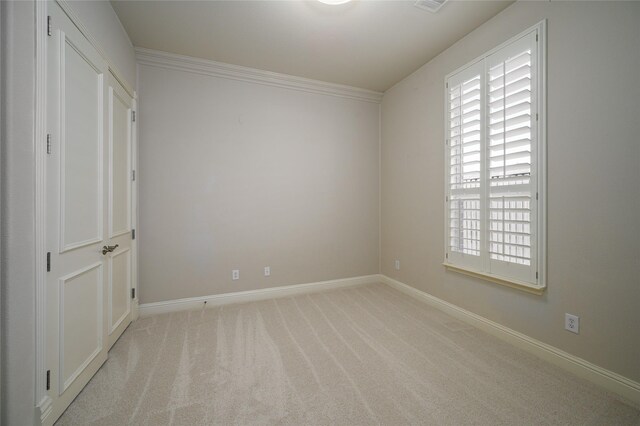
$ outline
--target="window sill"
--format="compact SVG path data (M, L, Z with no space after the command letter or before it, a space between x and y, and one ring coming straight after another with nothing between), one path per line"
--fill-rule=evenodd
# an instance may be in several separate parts
M542 286L538 286L528 283L516 280L508 279L496 276L488 273L480 272L464 268L447 263L443 263L446 269L452 271L464 274L473 277L481 279L529 293L537 295L542 295L544 292L546 287Z

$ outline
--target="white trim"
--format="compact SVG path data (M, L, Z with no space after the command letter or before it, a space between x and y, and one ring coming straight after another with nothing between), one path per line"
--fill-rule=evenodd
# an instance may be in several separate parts
M538 34L539 38L538 43L538 56L537 64L538 70L537 109L539 114L537 134L537 166L538 172L537 181L537 185L539 196L537 210L538 225L536 239L537 237L537 266L539 277L539 283L545 289L547 285L547 53L547 20L544 19L536 25L539 26Z
M383 93L344 85L330 83L299 77L230 64L143 48L136 48L136 59L138 64L188 72L204 75L248 82L296 90L305 92L321 94L376 103L381 103Z
M42 400L38 407L40 411L40 417L39 415L41 425L47 425L51 424L51 414L53 411L53 399L47 394Z
M526 292L531 294L540 295L544 294L545 287L535 286L527 282L508 277L504 277L490 272L482 272L466 266L449 263L443 263L443 266L449 271L451 271L498 284Z
M550 345L535 339L476 314L391 278L381 275L380 281L408 295L424 302L458 319L474 326L578 376L606 389L620 396L633 405L640 406L640 383L634 381L619 374L596 365L576 356Z
M382 234L382 213L383 209L382 204L382 191L381 191L383 183L382 168L383 167L382 160L382 105L380 104L378 108L378 179L378 248L378 271L382 271Z
M204 308L204 301L207 308L215 306L255 301L323 291L380 282L381 275L372 275L325 281L260 289L204 296L141 304L138 311L141 318L153 315Z
M132 314L132 321L137 320L138 316L139 297L138 286L138 270L137 266L138 252L138 242L139 234L137 225L138 223L137 211L138 207L138 187L139 175L137 171L138 148L137 141L137 124L140 118L136 116L136 121L131 123L131 170L136 172L136 176L135 180L131 182L131 217L130 222L132 230L136 229L136 238L131 240L132 259L131 257L132 278L131 287L135 289L135 298L133 299ZM137 111L137 95L134 91L134 97L131 106L132 111Z
M46 165L47 99L47 6L46 2L39 1L35 3L36 23L36 70L35 93L35 129L34 136L35 172L35 300L36 323L35 328L35 346L36 351L35 378L35 401L38 412L36 416L42 423L52 411L52 400L46 389L47 332L46 327L47 313L46 241L47 234L46 225Z

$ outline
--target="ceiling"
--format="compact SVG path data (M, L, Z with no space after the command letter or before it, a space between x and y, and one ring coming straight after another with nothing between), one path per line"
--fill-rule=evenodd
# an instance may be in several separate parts
M135 46L202 58L233 64L383 92L512 3L511 1L448 1L436 14L414 7L414 1L396 0L387 1L357 0L343 5L331 6L314 0L208 1L136 1L112 0L113 7Z

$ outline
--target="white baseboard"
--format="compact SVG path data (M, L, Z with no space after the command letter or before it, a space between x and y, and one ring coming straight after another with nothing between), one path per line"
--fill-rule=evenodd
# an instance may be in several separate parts
M417 289L381 274L380 281L406 294L422 301L458 319L474 326L570 372L622 397L633 405L640 407L640 383L634 381L616 373L598 366L578 357L485 318Z
M40 418L40 424L43 426L48 426L53 424L54 420L51 414L53 411L53 403L52 398L47 394L43 399L38 405L38 407L36 410L37 417L35 418Z
M194 310L203 308L206 300L206 307L210 307L238 303L243 303L255 301L289 296L354 286L379 282L381 281L381 275L372 275L318 282L284 286L237 292L172 300L152 303L140 304L138 309L139 317L143 317L158 314L188 310Z

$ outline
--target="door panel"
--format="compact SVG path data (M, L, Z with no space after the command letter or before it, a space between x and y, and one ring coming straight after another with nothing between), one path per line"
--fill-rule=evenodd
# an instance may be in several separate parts
M112 334L121 324L125 323L131 312L131 300L130 296L131 282L131 250L127 248L114 253L110 260L110 278L109 282L110 290L109 333Z
M109 315L109 348L113 345L132 320L131 300L132 276L132 237L131 233L132 213L132 169L131 165L132 157L132 99L111 74L108 79L108 100L109 110L107 124L107 129L109 136L108 148L109 154L108 168L109 172L109 207L108 212L109 236L112 245L118 245L117 251L109 255L109 301L108 305Z
M111 148L111 202L110 238L114 237L130 231L131 215L131 139L131 99L127 99L126 95L113 87L114 82L110 82L109 92L110 104L110 128L111 134L110 138Z
M103 199L102 182L103 89L103 72L100 68L99 58L92 60L75 45L70 37L61 30L60 37L61 41L60 84L60 109L62 113L60 131L61 167L61 250L65 251L102 241L102 203Z
M60 369L61 373L60 392L64 392L73 381L83 372L86 367L102 350L102 299L103 269L102 261L89 266L60 279Z
M50 269L47 273L47 356L46 367L50 372L50 387L48 394L52 400L52 411L47 417L47 423L55 421L87 383L107 358L107 258L101 252L107 232L106 195L107 180L104 175L107 169L106 132L106 86L108 69L104 60L68 17L56 2L47 2L52 27L51 36L47 37L47 131L51 136L51 152L46 156L47 196L47 250L50 254Z

